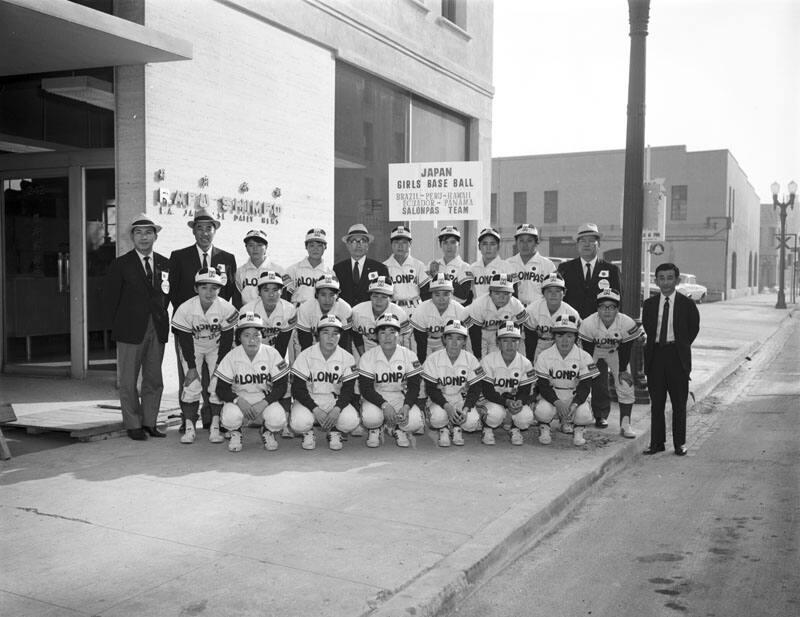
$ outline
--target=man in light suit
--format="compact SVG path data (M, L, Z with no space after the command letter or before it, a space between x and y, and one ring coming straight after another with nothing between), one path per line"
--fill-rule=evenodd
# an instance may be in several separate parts
M340 297L348 303L351 307L370 299L369 295L370 273L376 273L372 276L383 276L389 279L389 272L386 265L366 256L369 249L369 244L375 239L363 224L354 224L349 229L346 235L341 238L346 245L351 256L347 259L336 263L333 267L334 272L339 281L341 289Z
M579 257L562 263L558 266L558 271L564 278L566 289L563 301L578 311L582 320L596 312L597 296L599 292L608 289L622 290L619 269L614 265L599 258L598 253L601 238L601 234L597 225L593 223L587 223L580 226L575 236ZM601 375L592 381L592 408L595 419L595 426L599 428L607 428L611 404L608 379L608 368L604 360L600 360L597 365Z
M169 276L170 292L169 297L173 314L182 303L195 296L195 276L199 270L212 267L217 269L223 280L223 287L220 291L219 297L229 301L238 309L242 306L241 294L235 284L236 260L234 255L213 245L214 236L222 223L207 209L201 208L195 211L194 219L187 223L192 230L195 240L195 244L172 252L169 259ZM204 398L200 413L204 428L208 429L211 424L212 412L208 399L207 387L211 377L204 367L201 381L203 386ZM178 359L178 374L181 385L185 377L182 364ZM175 341L177 358L181 357L176 336Z
M688 397L691 366L691 346L699 332L700 316L694 301L676 292L675 288L679 279L679 268L673 263L659 264L655 271L656 281L661 293L644 300L642 314L642 324L647 337L644 353L645 367L651 404L651 435L649 448L643 452L646 456L665 451L666 432L664 412L667 394L669 395L672 407L672 436L676 456L686 455L686 406Z
M169 263L165 257L152 250L161 228L143 212L131 223L130 233L135 248L113 261L106 276L103 290L105 307L112 317L112 334L117 343L119 389L123 421L129 437L134 440L144 440L148 437L166 437L155 427L163 390L162 365L165 344L168 338L169 322L167 307L169 289L168 274ZM140 372L142 376L141 397L136 385Z

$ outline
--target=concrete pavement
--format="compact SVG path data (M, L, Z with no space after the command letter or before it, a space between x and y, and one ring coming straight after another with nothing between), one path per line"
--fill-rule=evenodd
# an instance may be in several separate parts
M495 447L481 446L477 435L470 435L464 448L437 448L434 434L417 437L415 448L403 450L388 442L376 450L364 448L364 438L350 438L341 452L331 452L320 437L316 451L301 451L299 440L282 440L278 452L264 452L255 429L245 435L245 449L236 455L206 441L204 431L193 446L180 445L174 428L166 439L140 443L122 439L77 444L20 456L0 464L0 533L3 542L0 575L0 614L48 616L91 615L431 615L450 604L468 585L541 537L598 480L636 457L647 443L648 407L636 405L633 424L641 434L636 440L625 440L614 430L587 430L588 445L576 449L566 435L557 435L552 446L542 446L529 434L523 447L512 447L501 430ZM701 306L701 331L694 347L693 391L698 401L774 334L792 311L774 310L775 295L761 295ZM690 457L673 459L675 465L689 464L702 435L702 419L696 411L689 423Z

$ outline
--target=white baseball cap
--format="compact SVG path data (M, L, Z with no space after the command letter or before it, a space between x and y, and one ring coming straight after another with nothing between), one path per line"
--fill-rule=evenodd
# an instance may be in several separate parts
M597 304L606 301L610 301L615 302L619 306L621 299L620 293L616 290L612 288L607 288L600 291L597 296Z
M383 294L390 297L392 296L394 291L393 284L383 276L379 276L370 282L368 289L368 294L376 293Z
M262 230L258 230L254 229L249 231L246 233L243 241L245 244L250 240L255 240L264 244L264 245L268 245L268 241L266 233Z
M341 332L344 328L342 323L335 315L327 315L321 317L317 324L317 330L327 327L333 327L338 328Z
M576 333L578 332L579 320L573 315L564 313L556 317L552 326L551 327L551 332L555 333L562 332L571 332Z
M323 243L327 245L327 240L326 233L324 229L318 228L312 228L307 231L305 238L305 242L314 241L318 241Z
M496 338L513 338L520 339L522 338L520 330L512 321L507 321L503 326L498 329L496 336Z
M431 281L429 285L429 291L434 292L432 291L443 290L453 292L454 288L452 280L450 277L443 273L437 273Z
M459 240L461 239L461 234L458 228L451 225L442 227L438 234L438 238L441 242L441 240L447 237L452 236Z
M197 285L210 283L222 287L224 286L220 274L215 267L200 269L195 275L194 280L194 284Z
M379 328L385 327L392 327L400 331L402 326L398 317L392 313L385 313L376 319L375 327L376 333Z
M556 272L553 272L544 279L541 284L541 289L543 290L548 287L557 287L565 291L566 287L565 282L562 276Z
M401 239L413 240L412 235L409 229L402 225L401 225L394 228L391 232L390 236L390 240Z
M489 284L490 291L494 291L513 292L513 283L510 274L495 274L492 278Z
M316 281L315 286L315 290L324 289L332 289L340 292L340 285L337 277L330 275L323 275Z
M539 236L539 232L536 227L527 223L523 223L517 227L515 232L514 237L517 238L522 235L529 235L534 236L538 241Z
M468 330L466 326L459 320L449 320L446 324L442 334L445 336L452 333L459 334L465 337L469 336L468 335Z
M260 292L262 287L268 284L275 284L284 287L284 282L280 274L274 271L265 271L260 274L257 287Z

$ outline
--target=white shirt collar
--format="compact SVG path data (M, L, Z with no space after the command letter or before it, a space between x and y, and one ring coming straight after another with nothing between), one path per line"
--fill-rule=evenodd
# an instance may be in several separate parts
M366 258L366 254L365 256L363 256L357 260L356 260L351 257L351 267L358 262L359 268L363 268L364 263Z
M590 263L593 274L594 272L598 259L597 255L590 261L588 261L584 260L581 256L582 268L585 272L586 265Z
M197 245L195 245L198 253L199 259L202 265L203 256L204 252L207 256L208 265L210 266L211 264L210 262L213 249L213 245L209 246L207 250L203 250Z

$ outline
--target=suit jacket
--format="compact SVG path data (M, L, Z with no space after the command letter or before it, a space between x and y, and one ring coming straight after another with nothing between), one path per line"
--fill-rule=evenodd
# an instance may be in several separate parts
M168 297L161 288L162 274L169 272L169 261L158 253L152 252L152 264L154 272L155 285L148 281L141 261L135 250L131 250L113 261L105 278L103 293L105 309L112 317L112 335L116 341L131 344L139 344L143 341L149 318L152 317L159 341L165 343L168 337L169 319L167 312Z
M340 297L353 306L361 302L369 300L369 294L368 290L370 281L369 277L369 273L376 272L378 276L382 276L389 277L389 272L386 265L370 258L366 258L358 281L353 282L352 272L351 257L337 263L333 267L334 272L339 280L341 288Z
M583 279L585 274L580 257L559 264L558 271L565 280L566 290L564 301L577 310L583 320L597 311L597 302L596 298L601 289L600 280L608 281L608 287L618 290L622 294L620 271L614 264L598 259L593 269L591 280L587 282Z
M694 301L675 291L672 297L670 309L673 313L673 326L675 341L678 351L681 364L688 378L691 371L691 345L697 336L699 331L700 316ZM647 338L644 351L645 361L645 373L648 373L652 362L655 348L658 323L658 313L660 298L660 293L644 301L642 311L642 324Z
M196 295L194 288L194 278L196 274L203 266L195 244L188 247L173 251L169 260L170 301L174 312L182 303ZM235 284L236 261L233 255L212 245L209 266L224 265L227 282L220 292L219 297L232 302L237 309L242 307L241 295Z

